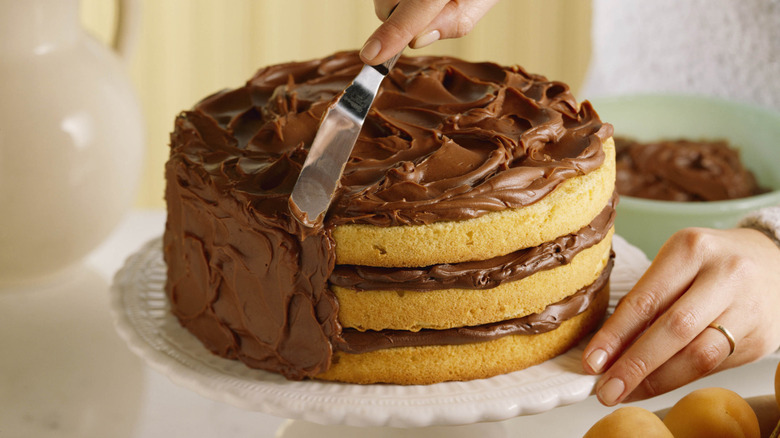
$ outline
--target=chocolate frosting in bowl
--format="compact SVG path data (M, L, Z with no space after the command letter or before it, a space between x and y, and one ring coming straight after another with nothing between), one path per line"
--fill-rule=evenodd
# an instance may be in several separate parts
M287 201L323 114L363 65L355 52L344 52L319 60L277 65L262 69L242 87L213 94L178 117L171 138L171 157L166 166L168 218L164 239L168 276L166 287L173 311L183 325L215 353L296 379L313 376L329 368L334 349L344 345L336 301L327 283L335 267L333 227L350 223L389 226L472 219L493 211L526 206L542 198L563 181L598 169L605 159L602 144L612 133L611 126L603 123L587 101L579 107L566 85L514 68L442 57L401 58L383 83L347 165L335 198L322 227L309 230L292 218Z
M732 147L724 140L696 140L683 139L640 142L622 137L616 137L617 189L621 195L658 200L691 202L704 201L716 201L749 197L767 191L760 187L751 171L744 167L740 159L738 150Z

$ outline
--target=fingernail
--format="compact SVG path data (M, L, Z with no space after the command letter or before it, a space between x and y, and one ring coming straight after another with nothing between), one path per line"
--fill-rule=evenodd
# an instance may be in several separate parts
M381 50L382 46L380 40L372 39L367 41L363 47L360 52L361 57L368 61L372 60L378 55Z
M625 389L625 384L620 378L611 378L604 384L601 387L598 391L598 397L604 404L610 406L615 405Z
M602 349L596 349L585 359L590 368L596 373L600 373L602 372L607 360L607 353Z
M410 45L411 48L416 49L421 48L427 46L440 39L441 35L438 30L433 30L426 33L424 33L414 38Z

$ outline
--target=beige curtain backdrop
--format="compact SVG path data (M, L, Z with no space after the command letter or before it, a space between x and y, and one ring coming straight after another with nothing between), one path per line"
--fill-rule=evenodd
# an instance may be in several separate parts
M322 57L341 50L358 49L379 23L374 13L372 0L137 0L142 6L140 37L129 70L145 113L147 124L146 162L138 192L137 206L141 208L159 208L164 206L163 166L168 154L168 136L177 113L192 106L199 99L218 90L241 85L260 67L276 63ZM472 61L492 61L507 65L521 65L531 72L566 82L577 92L584 77L590 53L590 0L503 0L488 13L469 36L458 40L441 41L421 50L407 50L406 54L437 54L457 56ZM114 1L106 0L81 0L82 20L86 28L102 41L110 41L117 9Z

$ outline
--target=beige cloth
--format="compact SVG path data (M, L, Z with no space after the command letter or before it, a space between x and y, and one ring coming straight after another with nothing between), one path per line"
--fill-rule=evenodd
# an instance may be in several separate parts
M744 228L751 228L756 229L765 233L780 247L780 206L776 206L774 207L769 207L750 213L741 220L738 225Z

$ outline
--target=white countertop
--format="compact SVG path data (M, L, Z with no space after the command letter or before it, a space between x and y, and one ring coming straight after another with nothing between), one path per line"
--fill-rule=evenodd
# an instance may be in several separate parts
M149 240L162 234L165 217L164 211L137 211L130 214L114 233L78 267L59 279L56 286L32 286L0 291L0 437L142 437L147 438L185 436L192 438L209 437L274 437L286 420L258 412L250 412L207 399L175 384L149 368L130 352L115 332L108 308L108 291L112 277L127 257ZM592 395L585 401L539 414L487 425L478 432L487 438L494 432L514 437L529 436L569 437L582 436L593 423L614 409L602 407ZM717 386L731 389L746 398L774 393L774 375L778 362L777 355L752 364L719 373L657 398L634 404L654 411L668 407L695 388ZM341 436L409 436L411 431L349 428L297 423L288 426L284 437L318 433L322 438L330 433ZM476 428L460 428L473 434Z

